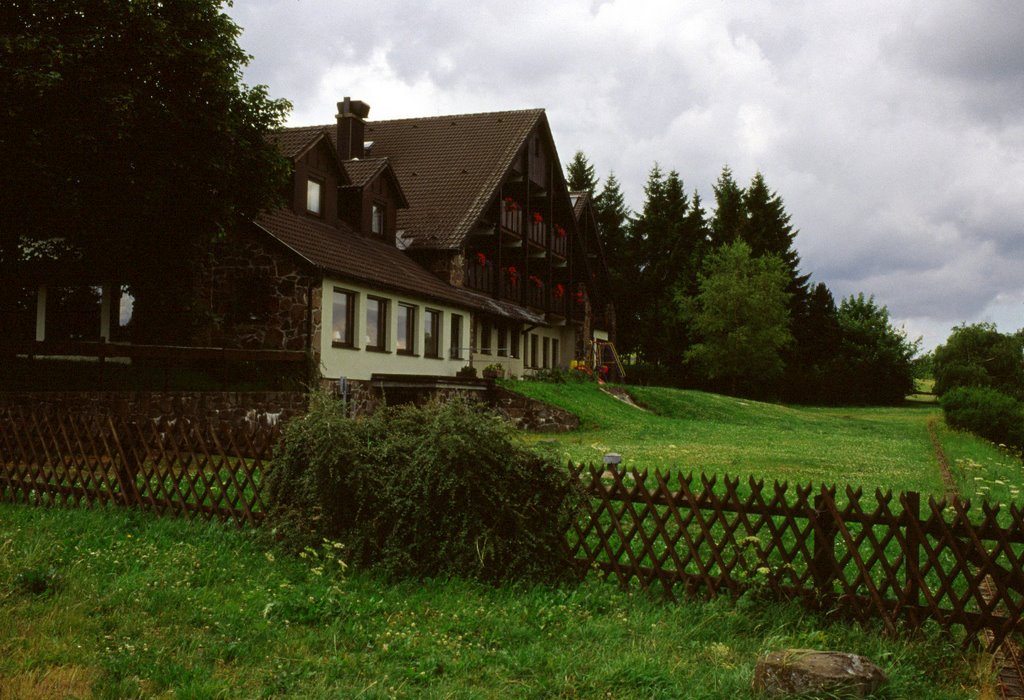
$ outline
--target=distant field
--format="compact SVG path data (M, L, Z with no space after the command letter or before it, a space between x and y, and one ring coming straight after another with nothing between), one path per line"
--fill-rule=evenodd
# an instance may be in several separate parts
M626 467L670 469L802 482L849 484L873 489L912 490L937 496L943 495L943 485L927 427L929 420L942 418L937 405L913 405L891 408L825 408L788 406L738 399L701 392L652 387L628 387L633 396L650 410L636 409L598 390L594 384L554 384L523 381L505 383L512 389L565 408L581 418L581 429L571 433L534 436L533 441L551 446L563 459L599 463L606 452L621 453ZM982 440L942 429L941 435L952 447L951 465L968 463L955 460L975 460L983 465L961 480L965 494L972 494L976 476L995 480L1015 469L1020 479L1019 461L1004 457ZM1000 494L1009 499L1009 488Z

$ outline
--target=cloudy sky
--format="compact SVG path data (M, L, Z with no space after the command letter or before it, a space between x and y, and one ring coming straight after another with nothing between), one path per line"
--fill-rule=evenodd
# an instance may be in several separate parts
M377 0L360 4L327 0L238 0L229 12L244 30L239 43L254 56L245 79L293 102L292 125L332 123L338 101L347 95L371 104L370 120L539 107L545 107L564 166L578 148L586 153L602 178L614 171L633 210L642 207L644 182L653 163L675 171L713 207L712 184L727 163L742 186L759 170L783 199L799 232L796 243L805 271L827 284L838 298L863 291L887 306L893 319L928 348L942 342L959 322L994 321L1004 333L1024 327L1024 9L1020 0L769 1L602 0Z

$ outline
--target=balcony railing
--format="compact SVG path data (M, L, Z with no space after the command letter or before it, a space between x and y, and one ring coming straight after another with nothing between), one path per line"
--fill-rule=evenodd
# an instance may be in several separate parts
M471 289L489 293L493 291L494 287L494 266L492 261L487 261L482 263L478 260L471 257L466 261L465 280L466 287Z
M552 251L557 255L563 257L567 257L568 241L568 237L566 229L556 224L552 238Z
M560 291L560 285L556 285L552 290L549 312L562 316L566 316L567 306L567 298L568 291L563 286Z
M526 285L526 301L527 305L540 309L546 309L546 302L547 298L546 289L543 285L537 286L531 282Z
M502 229L516 234L522 237L523 227L523 212L520 206L515 201L503 200L500 206L500 225Z
M522 283L518 276L514 278L506 271L501 277L499 281L499 294L500 298L511 301L518 302L521 296Z
M546 248L546 224L542 221L531 221L529 227L529 233L528 237L530 242L532 243Z

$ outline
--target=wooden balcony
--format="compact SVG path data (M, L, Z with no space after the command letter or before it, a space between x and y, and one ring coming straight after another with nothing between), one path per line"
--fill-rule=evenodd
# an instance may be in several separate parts
M514 234L521 238L523 234L523 212L521 206L511 198L507 198L500 203L500 219L499 223L503 233Z
M500 276L499 283L499 297L504 300L515 302L519 302L521 299L523 285L520 276L513 277L506 271Z
M556 224L554 227L554 232L552 236L552 242L551 249L554 255L558 256L565 259L568 253L568 234L566 229Z
M531 219L528 231L528 238L531 249L538 250L547 250L547 226L545 222Z
M488 260L482 263L475 257L471 256L466 260L465 279L465 286L470 289L487 293L493 293L494 289L494 266L492 261Z
M526 304L534 308L547 310L547 292L546 288L542 283L539 287L531 281L527 281L526 288Z
M568 292L563 286L562 291L559 295L559 287L557 284L552 291L549 312L562 317L567 317L567 298Z

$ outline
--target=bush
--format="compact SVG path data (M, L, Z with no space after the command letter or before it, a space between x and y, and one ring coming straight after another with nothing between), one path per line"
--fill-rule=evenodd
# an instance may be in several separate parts
M959 387L948 391L941 397L941 403L947 424L954 428L967 430L996 443L1019 448L1024 447L1024 405L1012 397L990 388L980 387Z
M271 525L288 546L298 549L328 539L342 541L350 564L379 571L390 577L464 577L497 583L515 579L554 581L570 574L570 566L563 535L577 511L580 489L553 460L542 458L526 448L514 428L501 418L459 398L420 407L403 406L379 410L373 417L348 418L341 403L327 396L316 397L307 416L290 422L268 478Z

